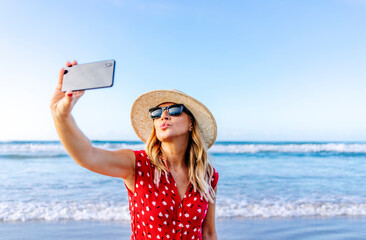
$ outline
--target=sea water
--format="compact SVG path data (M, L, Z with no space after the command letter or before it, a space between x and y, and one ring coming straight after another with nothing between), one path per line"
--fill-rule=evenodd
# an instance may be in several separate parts
M366 217L366 143L358 142L217 142L209 151L209 156L219 174L216 208L217 219L237 218L241 219L264 218L322 217L329 218L341 216L358 217ZM129 222L127 192L122 179L99 175L81 167L74 162L58 141L11 141L9 142L0 142L0 222L45 221L82 221L86 220L107 221L122 221ZM126 148L137 150L144 149L144 144L140 142L122 141L92 141L96 147L111 150Z

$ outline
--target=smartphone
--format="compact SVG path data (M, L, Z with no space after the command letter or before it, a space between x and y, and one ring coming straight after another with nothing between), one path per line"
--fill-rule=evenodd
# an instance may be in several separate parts
M92 63L80 64L65 68L65 70L62 87L62 91L66 92L67 91L88 90L101 88L112 87L114 82L115 60L107 60L105 61L94 62Z

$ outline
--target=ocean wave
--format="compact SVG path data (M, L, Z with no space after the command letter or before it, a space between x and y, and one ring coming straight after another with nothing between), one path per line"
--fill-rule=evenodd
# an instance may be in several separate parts
M27 221L62 221L66 220L81 221L85 220L106 221L122 221L129 222L130 220L128 205L124 204L109 202L94 203L92 202L54 202L50 203L42 202L0 202L0 222ZM366 216L366 203L340 203L324 202L300 203L296 202L280 203L253 203L249 204L244 201L242 202L229 204L221 203L217 203L216 208L216 216L221 219L230 218L265 218L280 217L284 218L297 217L334 217L341 216L362 217Z
M34 159L53 158L61 158L69 156L67 153L28 153L29 154L26 153L22 154L0 154L0 160L1 158L8 159L19 159L17 160L24 159Z
M214 145L210 150L211 153L248 153L252 154L259 153L323 153L347 153L362 154L366 154L366 143L302 143L270 144L272 143L265 144L257 143L253 144L249 143L245 144L219 144Z
M298 155L305 154L327 155L366 156L366 143L282 143L260 143L220 142L216 142L208 152L212 154L296 154ZM0 142L0 158L9 157L9 158L46 157L60 157L67 156L67 153L60 142ZM94 141L93 145L100 148L110 150L125 149L140 150L145 148L145 144L138 142L124 142L102 141Z
M366 216L366 203L344 203L322 202L306 202L300 203L296 202L278 203L253 203L249 204L243 201L243 202L231 204L217 204L216 210L218 217L225 218L231 218L235 217L240 218L262 218L281 217L285 218L294 217L327 217L350 216L355 217Z
M22 153L27 152L25 153L40 152L65 152L65 151L62 145L57 143L33 143L29 142L23 143L15 143L9 142L11 143L5 143L3 142L0 146L0 153Z
M0 142L0 153L19 152L65 152L65 150L61 143L55 142L24 142L26 143L18 142ZM100 148L113 150L115 149L128 148L135 149L139 149L144 148L144 144L134 143L124 143L104 142L93 142L93 145Z
M60 142L0 142L0 158L20 159L27 158L55 158L68 156L68 154ZM106 142L93 142L93 145L99 148L111 150L124 149L126 148L136 150L144 149L144 144L132 142L130 143Z
M24 221L54 221L73 220L77 221L86 220L111 221L130 221L128 205L124 205L107 202L98 203L86 202L53 202L49 203L45 202L0 202L0 222Z

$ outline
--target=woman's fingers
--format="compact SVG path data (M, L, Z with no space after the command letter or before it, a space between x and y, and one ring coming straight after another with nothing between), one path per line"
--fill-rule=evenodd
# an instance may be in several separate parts
M65 70L64 68L61 68L59 72L59 76L58 83L56 88L59 90L63 89L62 88L63 78Z
M64 93L64 96L62 100L60 101L62 102L59 110L60 110L61 115L70 114L74 106L79 99L84 93L84 91L79 91L71 92L73 91L68 91Z
M66 97L73 98L79 98L83 95L85 91L67 91L65 94Z
M74 103L74 96L73 92L69 91L68 91L64 93L64 96L57 105L57 111L59 114L60 115L66 115L70 114L71 111L73 107Z
M69 91L65 92L65 97L63 98L64 106L64 107L69 108L70 108L72 102L74 97L74 95L72 91ZM66 109L66 112L70 112L72 110Z
M68 67L70 67L74 65L77 65L77 61L75 60L71 61L73 62L67 61L65 65Z
M73 92L73 99L74 97L73 101L73 105L76 104L76 103L80 98L81 97L84 95L84 91L75 91L77 92Z
M64 72L65 71L64 68L61 68L59 72L59 77L58 82L54 91L51 101L50 106L51 104L51 108L55 107L59 101L63 98L64 98L64 93L62 91L62 87Z
M58 83L56 88L59 90L63 89L62 88L63 78L65 73L65 69L63 68L61 68L59 72L59 76ZM68 67L70 67L74 65L77 65L77 61L75 60L71 61L73 62L68 61L64 64Z
M65 72L65 68L61 68L59 72L59 77L57 85L51 100L50 106L52 110L53 114L60 115L65 115L70 114L71 111L73 107L78 100L84 93L84 91L79 91L71 92L73 91L62 92L62 88L63 80ZM77 63L74 59L72 62L67 61L65 65L69 67L73 66L78 64Z
M75 95L74 94L73 92L69 90L69 91L66 92L65 95L67 98L71 98Z
M70 102L74 100L77 100L73 102L77 103L75 102L82 96L83 96L85 91L68 91L65 93L65 97L70 100Z
M76 97L80 98L80 97L84 95L85 91L76 91Z

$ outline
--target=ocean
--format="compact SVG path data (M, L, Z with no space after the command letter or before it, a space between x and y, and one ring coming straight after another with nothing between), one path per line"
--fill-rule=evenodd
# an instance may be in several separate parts
M358 219L364 222L366 215L366 143L360 142L217 142L209 151L209 156L219 174L218 190L216 206L216 222L234 221L237 225L259 221L266 222L275 220L283 223L298 219ZM122 179L114 178L93 173L77 165L65 151L59 141L9 141L0 143L0 232L5 223L35 223L39 222L52 224L70 222L76 223L95 222L120 223L125 226L129 226L129 216L127 192ZM137 150L144 149L144 144L140 142L124 141L92 141L96 147L113 150L123 148ZM366 239L366 232L358 232L359 239ZM239 232L237 237L223 239L246 239ZM347 224L351 233L354 224Z

